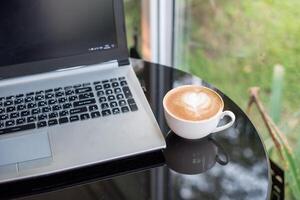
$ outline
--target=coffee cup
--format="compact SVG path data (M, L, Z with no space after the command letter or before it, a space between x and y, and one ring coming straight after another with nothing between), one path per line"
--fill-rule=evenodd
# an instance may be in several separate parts
M218 93L211 89L203 86L191 85L185 85L173 89L168 92L165 96L163 100L163 104L165 116L168 125L173 132L180 136L184 138L191 139L197 139L205 137L211 133L219 132L224 130L232 126L235 120L235 116L233 112L229 111L223 111L224 107L224 102L222 98ZM231 120L224 125L218 126L220 120L226 116L230 117Z

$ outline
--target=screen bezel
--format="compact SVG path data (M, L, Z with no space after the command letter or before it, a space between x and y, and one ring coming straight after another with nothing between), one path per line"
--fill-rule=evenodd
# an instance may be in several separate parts
M77 55L45 60L30 62L4 66L0 66L0 79L12 78L15 77L28 75L48 72L77 66L97 64L113 60L119 60L128 59L128 52L126 36L125 20L123 0L113 0L114 13L115 19L117 42L116 48L107 50L91 52L85 54L81 54Z

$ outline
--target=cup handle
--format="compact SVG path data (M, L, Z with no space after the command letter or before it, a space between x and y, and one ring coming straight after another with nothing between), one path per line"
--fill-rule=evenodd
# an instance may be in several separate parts
M223 119L225 116L229 116L231 119L232 120L228 123L219 127L218 127L213 131L211 132L213 133L221 131L226 129L232 126L235 120L235 116L233 112L229 111L224 111L221 115L220 119Z

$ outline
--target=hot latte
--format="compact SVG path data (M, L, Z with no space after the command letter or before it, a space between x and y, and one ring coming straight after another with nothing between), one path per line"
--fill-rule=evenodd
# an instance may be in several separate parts
M165 96L165 106L171 114L172 113L175 117L185 120L194 121L199 121L203 120L208 119L216 115L223 107L223 102L220 96L213 91L208 88L190 85L189 86L185 86L174 89Z

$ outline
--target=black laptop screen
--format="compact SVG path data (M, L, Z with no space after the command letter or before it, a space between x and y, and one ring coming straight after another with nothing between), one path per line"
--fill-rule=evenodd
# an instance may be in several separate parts
M71 56L99 51L104 51L117 47L117 38L114 13L113 0L8 0L0 3L0 66L12 65L17 64L63 57Z

